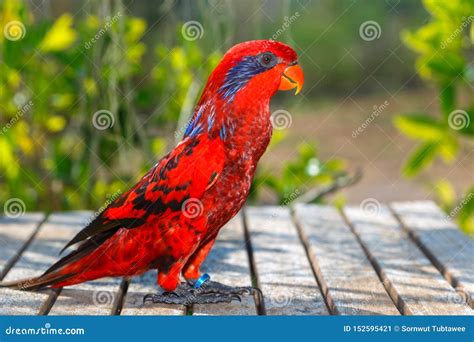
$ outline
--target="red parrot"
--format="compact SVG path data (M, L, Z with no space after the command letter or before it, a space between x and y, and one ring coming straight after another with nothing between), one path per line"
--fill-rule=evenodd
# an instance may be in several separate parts
M166 291L163 295L153 295L153 302L183 303L178 299L186 296L187 286L199 278L201 265L210 251L222 226L238 213L248 196L258 161L268 146L272 133L269 105L271 97L279 90L295 89L298 94L303 84L303 72L298 64L296 52L284 43L268 40L257 40L237 44L229 50L211 74L186 129L183 139L172 151L157 162L130 190L119 197L72 239L63 249L78 244L77 248L54 264L42 275L36 278L6 283L0 285L32 290L47 287L58 288L104 277L127 277L139 275L151 269L158 269L157 284ZM213 282L213 288L202 295L206 297L201 302L216 302L228 300L230 294L236 294L229 286ZM223 294L221 298L212 300L210 292ZM179 293L181 274L187 280ZM176 296L165 296L171 292ZM193 303L200 303L195 297Z

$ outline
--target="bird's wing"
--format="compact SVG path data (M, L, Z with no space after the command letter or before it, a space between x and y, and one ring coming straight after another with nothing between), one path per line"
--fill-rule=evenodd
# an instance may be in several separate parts
M81 231L65 246L63 250L81 241L90 242L96 246L104 242L120 228L132 229L140 226L147 222L150 217L154 220L163 218L170 214L180 211L184 202L190 198L201 199L205 191L209 189L222 171L225 159L224 147L220 139L209 140L205 135L200 137L186 138L176 148L163 158L131 189L112 202L109 206Z

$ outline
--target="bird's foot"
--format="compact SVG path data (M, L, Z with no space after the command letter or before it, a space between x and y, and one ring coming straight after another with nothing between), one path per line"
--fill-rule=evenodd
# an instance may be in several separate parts
M252 287L234 287L217 282L211 281L207 281L200 287L195 291L200 291L200 293L205 294L228 294L240 296L245 295L252 295L256 293L261 293L260 289Z
M252 295L255 293L260 293L260 290L252 287L233 287L216 282L211 281L207 281L199 287L195 289L194 284L187 282L182 283L176 288L174 292L165 292L161 294L149 294L145 296L143 300L144 302L151 301L152 303L175 304L182 305L205 304L229 303L235 300L241 301L241 295Z

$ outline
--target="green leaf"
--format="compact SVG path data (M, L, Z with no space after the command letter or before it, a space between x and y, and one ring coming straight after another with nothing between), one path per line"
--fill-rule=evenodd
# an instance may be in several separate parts
M474 26L472 23L471 26L470 35L472 44L474 44Z
M459 210L458 216L459 220L459 224L464 231L469 234L474 234L474 187L471 187L464 195L460 201L455 209L458 208Z
M434 185L434 191L435 191L443 209L447 209L451 208L454 203L456 194L452 185L449 181L448 181L444 179L437 181Z
M459 145L457 139L453 136L447 136L446 138L441 141L438 145L439 149L439 153L443 160L447 163L451 163L454 161L459 150Z
M454 85L451 83L445 86L444 86L440 92L441 108L444 115L447 118L450 112L451 113L455 108L455 89Z
M440 54L436 54L427 58L425 62L425 66L432 72L436 80L445 83L454 81L460 77L464 72L465 66L465 62L463 57L455 53L446 53Z
M422 27L415 32L406 31L402 31L401 36L402 40L409 48L418 53L423 54L432 53L439 47L441 39L441 27L437 22L432 22Z
M424 141L429 141L440 140L445 136L446 132L446 128L442 125L432 118L426 115L420 114L414 114L412 115L399 115L395 117L394 122L395 125L402 133L411 138Z
M330 159L323 164L325 170L332 171L342 171L346 168L346 164L344 160L340 159Z
M404 175L408 177L412 177L431 164L438 151L438 143L434 142L428 142L421 145L411 154L406 163L403 170Z

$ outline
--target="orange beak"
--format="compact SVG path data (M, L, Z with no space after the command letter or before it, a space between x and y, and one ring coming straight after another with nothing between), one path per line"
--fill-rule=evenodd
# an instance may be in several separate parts
M294 64L296 65L289 66L285 69L281 78L280 84L278 90L288 90L296 88L295 96L299 93L303 86L304 82L304 76L302 68L298 64Z

